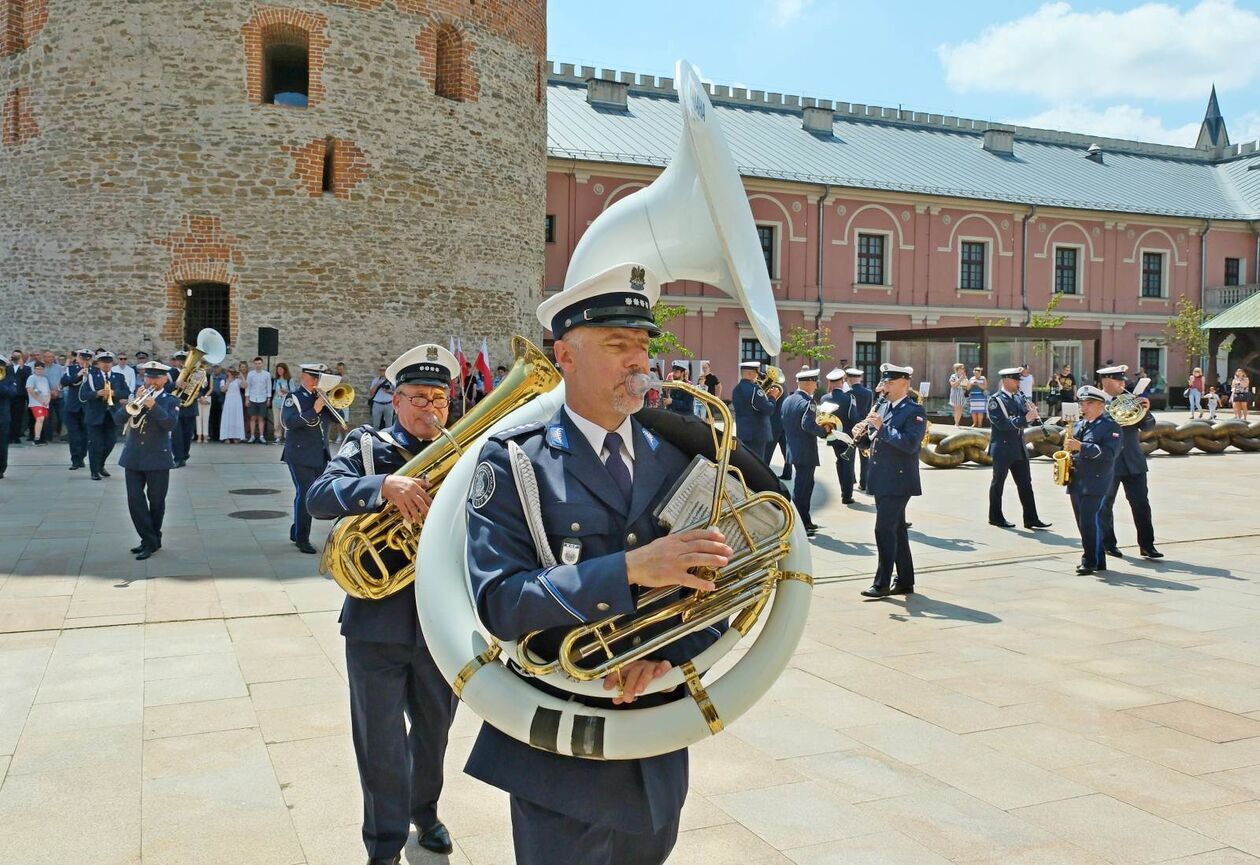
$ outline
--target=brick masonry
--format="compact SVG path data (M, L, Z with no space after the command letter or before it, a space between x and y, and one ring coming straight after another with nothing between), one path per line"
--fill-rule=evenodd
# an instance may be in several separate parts
M542 282L545 185L545 112L536 95L544 53L544 2L304 0L266 5L236 0L190 6L176 0L78 0L51 4L48 17L21 52L0 57L0 93L5 94L3 144L0 148L0 347L92 344L169 354L182 335L185 282L211 280L229 284L231 359L253 357L259 325L279 328L282 360L345 361L361 392L378 365L418 342L460 335L468 346L487 336L497 360L505 358L510 334L541 337L533 317ZM311 106L305 109L261 104L261 47L271 31L302 28L311 50ZM463 102L435 96L422 33L457 32L467 50ZM331 195L322 192L323 154L332 141L334 174Z

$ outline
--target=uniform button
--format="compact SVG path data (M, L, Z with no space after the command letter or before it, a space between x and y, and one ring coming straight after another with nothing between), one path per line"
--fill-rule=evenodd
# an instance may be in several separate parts
M359 500L358 501L358 505L362 507L366 506L365 500L361 499Z
M632 645L636 646L640 645L642 641L642 637L638 636L635 636L632 641Z
M605 612L609 610L609 604L605 602L598 602L596 605L596 609L600 612Z
M581 529L580 523L576 522L571 523L571 531L577 532Z
M636 533L632 532L626 536L626 541L628 545L633 545L637 543L637 537Z

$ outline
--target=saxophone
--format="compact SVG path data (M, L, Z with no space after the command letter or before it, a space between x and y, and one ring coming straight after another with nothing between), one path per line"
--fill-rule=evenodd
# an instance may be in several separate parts
M1064 441L1064 449L1057 451L1053 454L1054 468L1053 478L1056 485L1067 486L1070 480L1072 471L1072 453L1066 449L1067 442L1073 440L1073 424L1069 423L1065 428Z

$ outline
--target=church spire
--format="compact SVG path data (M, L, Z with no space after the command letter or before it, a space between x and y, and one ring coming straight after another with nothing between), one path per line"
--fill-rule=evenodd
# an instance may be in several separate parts
M1229 139L1224 120L1221 114L1214 85L1213 84L1204 118L1199 133L1196 149L1215 150L1229 145Z

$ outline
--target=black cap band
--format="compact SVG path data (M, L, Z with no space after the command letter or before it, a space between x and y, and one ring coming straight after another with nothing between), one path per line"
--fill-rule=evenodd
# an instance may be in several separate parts
M560 339L567 330L581 326L628 327L647 330L654 336L661 332L654 319L651 304L643 294L626 292L603 294L581 300L559 311L553 319L551 328L555 338Z
M395 378L395 385L412 384L427 384L442 387L449 386L451 379L450 369L443 364L426 362L422 362L407 366L398 372Z

